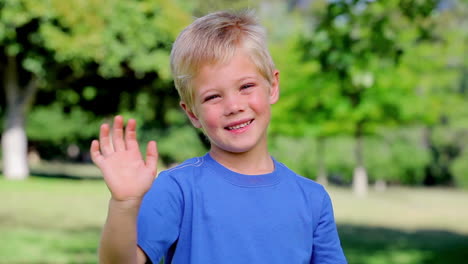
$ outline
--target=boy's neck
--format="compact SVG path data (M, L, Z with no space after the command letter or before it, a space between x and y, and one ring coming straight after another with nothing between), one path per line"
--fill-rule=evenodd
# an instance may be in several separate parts
M270 173L274 171L274 164L272 159L270 155L266 149L260 153L255 152L236 153L228 152L216 149L211 148L210 153L211 157L224 166L233 171L243 174L250 175L254 175L265 174Z

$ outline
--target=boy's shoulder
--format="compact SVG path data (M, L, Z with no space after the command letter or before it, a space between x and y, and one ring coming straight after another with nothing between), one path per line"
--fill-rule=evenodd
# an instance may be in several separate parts
M322 185L311 179L301 175L297 173L288 167L284 164L276 160L275 159L275 163L278 167L278 170L280 170L282 174L286 176L295 183L302 188L308 190L316 192L325 192L325 189Z
M204 162L204 156L199 157L195 157L188 159L177 165L164 170L160 171L158 175L154 181L151 189L168 189L174 190L174 187L181 188L188 185L193 185L194 179L202 173L201 167L203 166Z
M197 169L201 167L204 163L205 156L199 156L201 157L196 157L190 158L175 166L169 168L165 170L160 173L162 175L170 175L174 176L181 175L185 175L189 172Z

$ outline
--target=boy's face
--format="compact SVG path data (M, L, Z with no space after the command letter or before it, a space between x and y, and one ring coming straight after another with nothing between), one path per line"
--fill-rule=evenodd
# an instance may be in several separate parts
M236 153L243 153L251 151L266 151L267 145L266 139L267 129L271 117L270 105L275 103L279 96L278 71L272 72L273 80L271 84L261 75L249 57L242 49L238 49L232 59L225 64L208 64L203 66L193 81L194 93L194 100L192 110L182 101L181 105L195 127L202 128L210 140L212 151Z

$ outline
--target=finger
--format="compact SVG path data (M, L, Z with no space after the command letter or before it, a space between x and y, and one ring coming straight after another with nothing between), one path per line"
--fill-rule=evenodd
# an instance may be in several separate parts
M99 149L99 141L95 140L93 140L91 144L90 151L91 159L99 168L101 163L104 158L101 154L100 150Z
M136 122L134 119L130 119L125 129L125 142L127 149L132 150L139 150L139 147L138 142L136 136Z
M125 149L125 143L123 137L123 120L122 116L117 115L114 119L112 135L112 140L115 152L116 151L124 151Z
M155 141L150 141L147 146L146 167L152 171L153 176L155 176L157 172L157 166L158 156L157 145Z
M105 156L112 154L114 152L110 141L109 130L109 125L107 124L102 124L100 128L100 132L99 141L102 154Z

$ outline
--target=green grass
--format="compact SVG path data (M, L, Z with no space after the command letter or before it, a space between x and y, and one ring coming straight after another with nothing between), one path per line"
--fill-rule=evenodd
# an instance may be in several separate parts
M354 197L348 189L328 188L334 203L335 213L344 250L350 264L453 264L465 263L468 258L468 193L446 189L416 189L392 188L385 192L371 192L366 199ZM32 177L25 181L7 181L0 177L0 264L29 263L96 263L96 251L102 226L106 216L109 194L104 182L99 180L83 180L49 177Z
M369 196L364 199L353 196L349 190L332 188L330 192L334 202L335 212L342 244L350 264L434 264L438 263L445 264L467 263L468 255L468 192L446 189L424 189L392 188L385 192L370 192Z
M26 181L12 181L0 180L0 263L96 263L96 250L99 239L101 227L104 223L109 195L103 181L75 180L32 177Z

